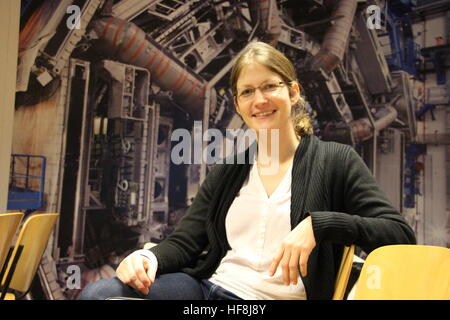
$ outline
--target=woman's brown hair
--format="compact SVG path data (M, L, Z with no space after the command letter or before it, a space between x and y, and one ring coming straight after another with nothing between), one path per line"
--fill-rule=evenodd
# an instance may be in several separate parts
M236 98L237 90L237 81L244 66L255 61L281 76L284 82L291 88L294 83L298 83L295 69L292 63L284 54L267 43L255 41L248 44L240 53L231 71L230 84L233 94ZM310 118L308 114L305 110L305 100L300 93L299 101L293 106L291 115L296 135L300 137L312 134L313 130Z

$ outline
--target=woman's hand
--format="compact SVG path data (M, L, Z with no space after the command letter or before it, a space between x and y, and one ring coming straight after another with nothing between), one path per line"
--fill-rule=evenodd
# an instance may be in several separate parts
M316 243L312 226L312 220L310 216L302 221L288 234L282 242L281 246L274 258L273 259L269 271L270 276L274 275L278 265L281 265L284 282L285 286L291 283L295 285L297 284L298 274L298 268L300 264L300 270L303 277L307 276L307 263L310 254L316 245Z
M149 288L155 280L156 271L158 266L157 258L152 254L144 256L138 251L133 252L129 255L121 262L116 270L116 276L124 283L141 292L146 295L149 293Z

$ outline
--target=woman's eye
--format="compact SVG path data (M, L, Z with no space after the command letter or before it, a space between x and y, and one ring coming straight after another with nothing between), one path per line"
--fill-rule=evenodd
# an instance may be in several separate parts
M248 96L252 94L252 90L250 89L245 89L247 90L243 90L240 95L243 96Z
M277 84L271 83L267 84L266 84L263 89L264 90L270 90L268 91L276 89L278 87Z

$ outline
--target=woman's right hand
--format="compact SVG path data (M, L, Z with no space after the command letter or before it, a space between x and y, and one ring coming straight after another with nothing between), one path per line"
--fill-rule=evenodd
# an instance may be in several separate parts
M157 260L153 253L147 251L145 257L141 252L141 250L137 250L126 257L119 265L116 270L116 275L119 280L146 295L149 293L149 287L154 283L158 264Z

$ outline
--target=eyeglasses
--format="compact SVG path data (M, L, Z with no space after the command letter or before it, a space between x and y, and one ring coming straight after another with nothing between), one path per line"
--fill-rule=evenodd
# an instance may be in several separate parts
M244 89L240 92L238 92L236 96L237 96L238 102L242 103L246 103L251 101L254 99L256 90L259 89L262 94L267 97L268 96L273 95L277 93L281 87L285 85L285 82L281 81L277 81L279 82L269 82L265 83L262 85L255 88L248 88Z

